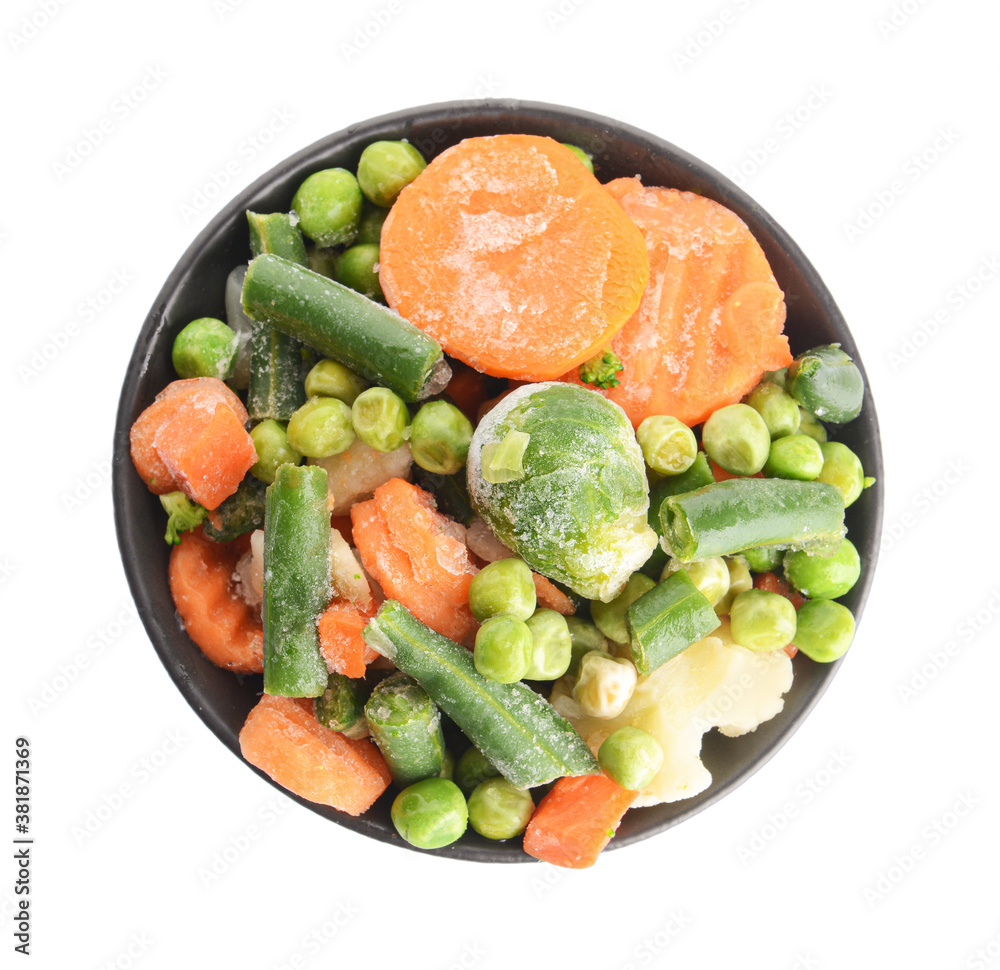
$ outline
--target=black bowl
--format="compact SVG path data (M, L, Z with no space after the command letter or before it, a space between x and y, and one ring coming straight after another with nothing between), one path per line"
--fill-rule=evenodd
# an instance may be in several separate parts
M260 677L238 677L211 664L187 636L177 618L167 582L168 549L163 539L164 517L157 501L134 472L129 455L129 427L174 376L169 354L174 336L189 320L206 315L224 316L224 287L230 269L249 258L245 211L286 211L297 185L312 172L335 165L354 170L363 147L375 140L407 138L429 157L466 137L499 133L535 133L578 145L591 152L600 181L639 174L646 185L663 185L694 191L724 204L743 218L765 251L788 305L787 331L793 354L823 343L838 342L862 366L846 322L813 266L783 229L747 195L718 172L664 140L611 119L565 107L517 101L467 101L428 105L359 123L319 141L279 164L227 205L188 248L165 283L140 331L122 389L114 439L113 490L118 540L129 584L147 633L172 679L204 723L239 758L238 732L262 690ZM705 736L702 757L714 780L706 792L685 801L633 810L627 814L611 847L624 847L671 827L723 797L764 764L800 725L835 675L840 663L821 665L802 657L795 661L796 676L782 713L747 736L731 740L712 732ZM870 393L866 394L861 416L835 434L858 454L875 483L847 512L848 527L864 563L861 580L842 601L860 618L876 564L883 508L882 463L877 419ZM359 819L300 799L301 804L355 832L406 847L389 821L393 787L369 811ZM484 862L529 862L518 840L495 844L470 832L457 843L436 854Z

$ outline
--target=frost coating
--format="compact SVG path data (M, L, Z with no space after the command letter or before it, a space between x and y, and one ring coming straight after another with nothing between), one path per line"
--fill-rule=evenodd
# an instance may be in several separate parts
M561 581L582 596L607 602L617 594L627 578L647 560L658 540L647 521L648 487L642 454L627 416L622 409L593 391L556 381L518 387L483 418L476 430L469 450L468 485L473 505L498 539L544 576ZM511 430L531 435L522 460L525 477L513 482L489 483L483 476L481 458L483 447L501 442Z

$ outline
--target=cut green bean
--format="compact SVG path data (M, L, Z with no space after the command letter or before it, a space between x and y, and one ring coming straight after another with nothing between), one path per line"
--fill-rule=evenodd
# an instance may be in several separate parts
M266 483L249 473L240 484L235 493L227 498L213 511L207 514L204 524L204 532L207 537L217 542L224 543L263 527L265 514L265 501Z
M307 256L305 244L301 231L288 213L275 213L263 214L247 211L246 215L249 227L251 250L253 257L265 253L271 253L302 265L307 265Z
M673 476L667 476L655 484L650 483L650 503L647 515L648 523L662 540L662 525L659 512L662 503L668 496L687 492L713 483L715 479L705 453L700 451L691 466L684 472ZM655 580L659 578L669 557L660 544L658 544L641 570Z
M369 692L363 679L350 678L337 672L329 673L327 686L324 692L314 700L314 710L317 720L326 727L339 732L352 732L364 717L364 706Z
M594 623L603 635L614 642L623 644L628 642L629 636L626 621L626 612L632 603L657 585L654 580L640 572L630 576L621 592L613 599L606 603L595 601L591 602L591 615Z

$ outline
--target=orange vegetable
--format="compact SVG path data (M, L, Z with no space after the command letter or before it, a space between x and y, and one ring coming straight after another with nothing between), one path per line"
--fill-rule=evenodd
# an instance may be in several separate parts
M536 598L539 607L555 610L565 616L574 614L576 610L574 602L545 577L532 572L536 593Z
M638 309L611 344L625 366L618 387L600 392L623 407L636 427L648 415L669 414L691 426L702 423L715 409L737 402L758 383L763 371L785 367L792 358L782 330L786 312L783 297L761 248L739 216L717 203L696 194L667 188L644 187L638 178L619 178L604 187L642 230L650 256L650 280ZM576 373L568 372L563 379L578 381Z
M491 396L492 392L490 388L488 379L485 375L458 361L451 361L452 377L445 391L458 408L475 424L479 409Z
M169 584L177 611L189 636L212 662L221 667L240 672L259 673L263 671L262 626L255 612L235 591L232 579L237 563L249 547L249 535L226 544L215 543L207 539L200 529L182 534L180 544L172 548L169 566Z
M390 307L440 342L448 353L486 374L535 381L555 379L605 346L635 311L648 278L649 262L641 233L574 153L553 139L518 133L467 139L442 153L401 193L383 225L380 252L380 283Z
M792 588L788 582L773 572L766 572L755 575L753 582L753 588L777 593L787 598L797 610L805 603L806 599L800 592Z
M363 610L348 602L336 600L320 617L318 623L320 649L329 670L353 678L365 677L367 665L379 655L368 646L361 635L361 631L378 609L374 601L367 610Z
M353 740L320 724L313 715L311 702L303 703L296 699L264 695L248 716L239 736L241 750L245 759L266 773L281 786L308 800L329 806L355 816L364 813L389 786L390 774L382 755L369 739Z
M638 796L638 792L622 788L605 775L561 777L539 803L526 828L523 844L526 852L542 861L568 868L584 868L592 866L617 829L622 817Z
M733 474L729 472L710 459L709 464L714 478L716 482L721 482L736 478L744 477L764 478L762 471L749 476L741 476Z

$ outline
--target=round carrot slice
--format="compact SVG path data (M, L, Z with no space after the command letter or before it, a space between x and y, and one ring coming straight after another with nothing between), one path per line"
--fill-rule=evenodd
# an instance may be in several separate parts
M401 193L382 227L379 280L390 307L439 341L448 353L483 372L496 376L535 381L551 380L590 357L609 342L635 310L648 278L648 260L642 234L574 153L551 138L512 134L467 139L442 153Z
M737 402L758 383L764 371L784 367L793 359L782 331L786 311L783 297L762 250L744 222L726 207L696 194L668 188L646 187L636 178L620 178L605 187L641 229L649 251L651 276L639 308L611 343L624 365L619 387L601 392L624 408L636 427L649 415L669 414L690 425L700 424L717 408ZM563 379L579 382L576 372L568 372Z

